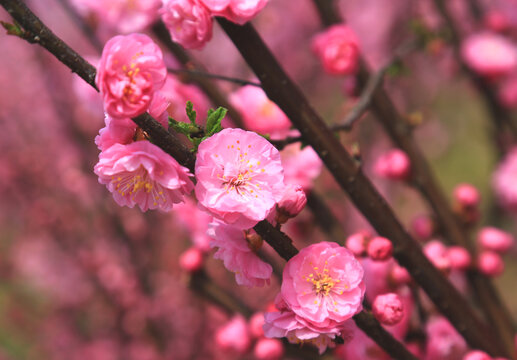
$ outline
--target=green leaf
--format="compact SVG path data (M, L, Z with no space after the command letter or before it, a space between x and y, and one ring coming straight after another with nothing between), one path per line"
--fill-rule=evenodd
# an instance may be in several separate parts
M215 110L211 109L208 111L208 115L206 125L206 136L208 137L222 130L221 122L224 117L226 116L227 111L228 110L222 107L220 107Z
M169 127L171 127L177 132L185 135L189 137L194 134L198 133L200 130L198 126L194 124L194 125L189 123L179 122L175 120L171 117L169 117Z
M20 26L15 22L14 24L8 23L9 22L0 21L0 23L5 30L6 28L8 36L9 35L12 35L20 37L22 37L23 33L24 33Z
M191 101L187 101L186 106L186 113L188 117L190 120L191 124L196 124L196 120L197 114L195 110L193 110L193 104Z

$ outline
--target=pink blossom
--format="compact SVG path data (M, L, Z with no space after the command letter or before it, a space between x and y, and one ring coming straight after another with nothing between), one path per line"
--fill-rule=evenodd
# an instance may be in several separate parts
M229 96L230 101L241 114L245 125L247 129L263 134L269 134L272 139L278 139L285 138L290 132L291 123L289 119L275 103L270 100L262 89L251 85L247 85L240 88Z
M501 275L504 271L504 263L501 257L498 253L490 251L484 251L479 254L478 260L478 269L484 274L488 276L493 277Z
M295 256L289 260L284 269L281 290L282 297L289 308L297 315L316 327L326 328L333 323L337 326L362 310L362 300L364 296L365 288L363 281L363 270L361 265L347 249L334 243L322 242L304 248Z
M115 144L128 144L132 142L134 137L137 126L130 118L112 118L106 114L105 117L105 122L106 126L99 131L99 135L95 137L95 142L99 150L103 151Z
M372 305L372 310L375 317L380 323L387 325L394 325L400 322L404 316L404 309L403 304L401 300L397 294L393 293L388 293L376 297Z
M411 280L411 276L407 270L407 269L397 264L391 269L391 274L390 274L392 279L396 284L400 285L409 283Z
M362 230L347 237L346 242L346 247L356 256L362 256L365 254L368 242L370 241L371 235L368 231Z
M359 63L359 44L357 36L351 28L343 24L339 24L330 27L326 31L315 36L312 42L312 49L320 59L323 67L326 72L333 75L350 75L355 74L358 69Z
M243 355L249 348L251 341L248 331L245 319L240 315L236 315L227 323L217 330L215 337L217 345L224 350L231 351Z
M483 20L486 27L493 31L497 32L501 32L505 31L510 28L510 23L508 18L503 12L496 10L489 10L486 14Z
M213 239L210 245L218 248L213 258L222 260L226 268L230 271L234 272L237 284L249 287L257 286L260 287L269 282L272 272L272 267L260 259L250 246L246 239L244 231L240 229L216 220L209 225L208 235Z
M372 260L380 261L384 261L390 259L392 255L393 250L393 246L390 240L386 238L377 236L370 240L368 244L367 251L368 254Z
M393 149L380 156L376 162L374 169L377 175L381 176L388 179L395 180L407 180L410 174L410 162L409 158L406 153L401 150L397 149Z
M451 268L461 270L466 270L470 266L471 262L471 258L470 254L467 249L460 246L450 246L447 251L447 256L451 264Z
M481 75L491 77L497 77L509 74L517 67L517 58L516 49L513 43L504 36L488 32L471 35L467 38L462 45L461 49L462 57L469 67Z
M161 12L161 18L169 31L172 39L187 49L200 49L212 38L212 18L207 8L197 0L164 0Z
M79 12L85 17L95 18L96 22L109 28L124 34L137 31L142 31L149 25L156 20L161 3L159 0L72 0L72 4L77 7Z
M455 201L462 207L474 207L478 206L481 198L480 194L476 187L470 184L463 183L456 186L453 192L453 196Z
M195 247L192 247L187 250L181 254L179 261L180 267L185 270L189 272L194 272L200 270L203 264L203 252L199 249Z
M277 360L281 359L284 353L284 350L282 342L276 339L270 339L264 338L257 341L254 348L253 354L257 360Z
M125 36L116 36L109 40L104 47L97 73L96 82L103 98L105 111L113 118L119 118L134 117L143 113L149 108L155 92L163 86L167 73L161 50L146 34L132 34Z
M427 339L425 360L458 360L467 352L467 346L464 340L461 336L448 321L445 317L436 317L429 321L426 326Z
M473 351L469 351L463 358L463 360L493 360L491 356L484 352L479 350L475 350Z
M215 16L222 16L235 23L242 25L254 18L263 7L267 4L268 0L200 0L210 11Z
M176 160L155 145L147 141L138 141L128 145L116 144L99 154L99 161L95 166L94 171L99 177L99 182L106 185L117 203L122 206L133 208L136 203L143 212L152 209L159 209L166 211L172 209L173 204L183 202L183 196L191 192L194 187L192 182L189 178L190 172L185 168L178 164Z
M517 147L513 147L507 154L503 160L499 165L493 174L492 181L492 186L499 202L507 209L513 211L517 211Z
M201 143L198 149L198 154L195 169L196 177L198 181L195 191L199 203L213 215L227 223L238 227L242 229L251 228L260 221L265 219L277 202L281 200L285 192L286 188L283 182L283 170L278 151L265 139L255 133L237 129L224 129Z
M497 252L501 253L505 253L513 247L514 243L514 237L509 233L501 230L494 227L483 227L479 232L477 238L478 243L483 249Z
M290 184L299 185L306 191L310 190L314 185L314 181L321 173L323 165L321 160L317 154L312 148L308 146L301 150L301 145L299 144L292 144L284 148L281 152L281 158L284 169L285 183Z

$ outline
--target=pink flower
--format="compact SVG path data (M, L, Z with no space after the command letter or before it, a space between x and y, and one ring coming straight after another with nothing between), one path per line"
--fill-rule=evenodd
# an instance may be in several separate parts
M240 88L229 96L230 101L237 109L241 114L245 125L247 129L263 134L269 134L272 139L278 139L285 138L290 132L291 122L278 106L269 99L262 89L249 85Z
M515 147L510 150L494 172L492 179L492 186L499 202L507 209L513 211L517 211L517 147Z
M393 180L407 180L410 174L410 162L409 158L406 153L401 150L397 149L393 149L380 156L375 164L375 169L376 174L385 178Z
M283 170L278 152L267 140L253 132L249 132L239 129L225 129L200 143L195 169L197 181L196 194L199 203L213 215L227 223L243 229L251 228L260 221L265 219L277 202L281 200L285 192L286 188L283 182Z
M312 45L312 50L319 57L323 67L326 72L333 75L350 75L355 74L358 69L359 61L359 44L357 36L351 28L343 24L338 24L329 28L324 32L317 35L313 38Z
M490 251L484 251L479 254L478 260L478 267L480 271L484 274L488 276L493 277L501 275L504 271L504 263L501 257L498 253Z
M263 312L259 312L254 314L253 314L249 321L249 330L251 335L255 338L259 338L264 336L263 328L262 328L264 324L264 314Z
M96 83L103 98L105 111L113 118L135 117L143 113L149 108L155 92L163 86L167 73L161 50L147 35L139 34L133 34L125 36L116 36L109 40L104 47L96 78Z
M209 225L208 235L212 238L211 247L217 247L218 249L214 256L215 259L223 260L225 267L230 271L234 272L237 284L249 287L257 286L261 287L268 283L272 273L272 267L260 259L252 249L246 239L245 232L242 230L233 226L225 224L216 220Z
M481 75L491 77L499 77L510 73L517 67L517 58L516 49L513 43L503 36L492 33L486 32L472 35L467 38L462 45L461 52L464 60L468 66Z
M226 18L229 20L241 25L253 19L263 7L267 4L268 0L200 0L210 11L215 16L221 16Z
M220 328L217 331L215 336L217 345L224 350L229 350L242 355L247 351L250 345L251 341L247 328L246 320L240 315L235 315L230 321Z
M483 249L497 252L501 253L505 253L512 248L514 244L514 240L513 236L509 233L505 232L494 227L483 227L479 232L477 238L478 243Z
M364 296L365 288L363 281L363 268L349 250L334 243L323 242L311 245L303 249L295 256L289 260L284 269L281 290L282 297L289 308L297 315L317 327L327 327L333 323L337 326L362 310L362 300Z
M372 260L380 261L384 261L390 259L392 255L393 250L393 246L390 240L386 238L377 236L370 240L368 244L367 251L368 254Z
M212 18L207 8L197 0L164 0L163 6L161 10L161 16L164 23L168 29L172 39L187 49L200 49L212 38Z
M106 26L111 29L115 29L116 31L124 34L137 31L141 31L157 19L160 6L160 0L72 0L72 4L77 7L79 12L85 17L93 18L102 26Z
M387 325L394 325L400 322L404 315L404 309L403 304L401 300L397 294L393 293L388 293L376 297L372 305L372 310L375 317L380 323Z
M257 341L254 348L253 354L257 360L277 360L281 359L284 353L284 350L282 342L276 339L270 339L264 338Z
M117 203L122 206L133 208L136 203L143 212L152 209L159 209L166 211L172 209L174 203L183 202L183 196L191 192L194 186L188 176L192 176L187 169L179 165L177 161L158 147L147 141L138 141L128 145L116 144L99 154L99 161L95 166L94 171L99 177L99 182L106 185Z
M427 339L425 360L458 360L467 352L467 345L461 336L448 321L445 317L436 317L429 321L426 326Z
M314 185L314 180L320 175L323 165L321 160L317 154L312 148L308 146L301 150L301 145L299 144L292 144L284 148L281 152L281 158L284 169L285 183L290 184L299 185L306 191L310 190Z

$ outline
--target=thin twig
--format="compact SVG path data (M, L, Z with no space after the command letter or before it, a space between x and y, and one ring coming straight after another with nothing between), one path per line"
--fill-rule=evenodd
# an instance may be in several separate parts
M176 74L185 74L192 78L201 77L208 78L225 81L230 82L241 85L249 85L261 88L261 84L256 82L246 80L227 76L214 74L198 70L184 69L180 69L168 67L168 72Z

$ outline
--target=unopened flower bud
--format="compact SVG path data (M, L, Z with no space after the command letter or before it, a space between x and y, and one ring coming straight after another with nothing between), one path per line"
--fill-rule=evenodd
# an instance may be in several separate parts
M384 261L390 259L392 255L393 250L393 246L390 240L386 238L382 237L374 237L368 244L367 251L369 256L372 260L379 261Z
M447 256L450 262L451 268L459 270L466 270L470 266L471 262L471 257L468 251L464 248L460 246L450 246L447 252Z
M201 250L195 247L191 247L180 255L179 263L181 268L189 272L195 272L201 269L203 265L203 254Z
M410 174L410 162L409 158L406 153L401 150L397 149L393 149L380 156L375 165L375 171L378 175L388 179L395 180L407 180Z
M500 253L506 253L514 244L514 239L512 235L508 233L498 229L494 227L484 227L479 231L477 239L479 244L483 249L488 250L494 251Z
M362 230L347 237L345 245L347 249L349 249L356 257L365 255L367 245L372 235L366 230Z
M282 358L284 351L283 345L281 341L277 339L265 338L258 340L255 346L254 351L254 355L257 360L278 360Z
M388 293L376 297L372 305L372 311L375 317L381 324L388 325L394 325L400 322L404 315L404 307L402 302L400 298L397 294L393 293Z
M229 322L217 330L215 338L217 344L221 349L234 352L240 354L244 354L248 349L250 345L250 339L245 319L242 316L238 315L232 318Z
M283 197L277 205L276 211L276 215L275 219L278 224L284 224L289 218L293 218L301 212L307 203L307 199L304 191L302 187L297 185L289 185Z
M411 227L412 231L416 237L422 240L427 240L433 235L434 231L434 223L430 216L426 215L419 215L412 220Z
M249 328L251 336L258 338L262 337L264 335L263 328L262 329L264 322L264 313L260 312L256 313L250 318L249 323Z
M401 285L409 283L411 281L411 277L408 271L403 267L399 265L396 265L392 268L391 273L391 278L393 282L397 285Z
M453 196L455 201L462 207L474 207L478 206L481 198L479 191L472 185L465 183L463 183L456 186L453 192Z
M484 251L479 255L478 262L478 267L481 272L487 276L494 277L502 274L504 270L504 263L500 255L497 253L489 251Z
M437 240L434 240L429 242L425 245L423 250L428 259L432 262L434 266L443 272L448 273L451 267L451 263L448 256L448 252L446 247L442 242Z

